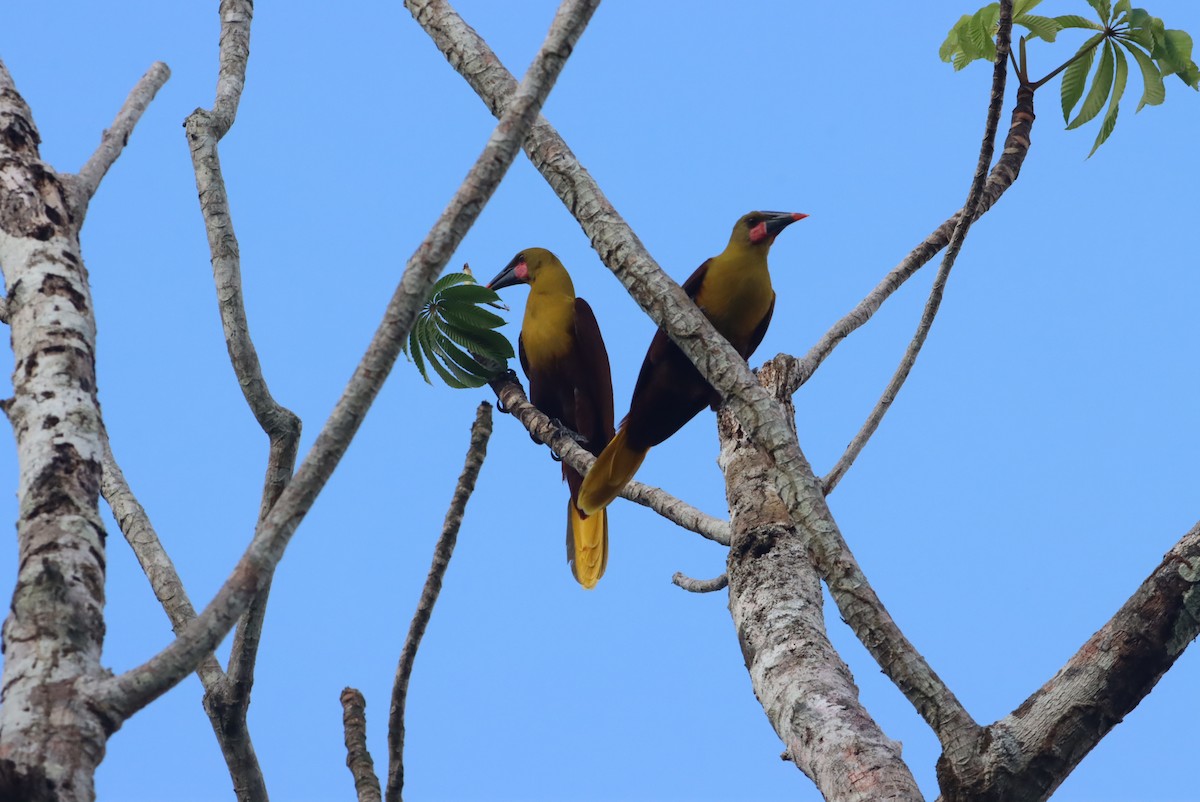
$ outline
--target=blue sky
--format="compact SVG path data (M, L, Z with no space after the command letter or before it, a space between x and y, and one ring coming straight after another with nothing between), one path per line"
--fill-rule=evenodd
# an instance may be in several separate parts
M845 536L893 616L980 723L1004 716L1041 685L1113 613L1197 518L1199 228L1195 225L1200 98L1172 77L1165 106L1132 114L1140 86L1134 76L1113 138L1087 161L1095 127L1063 132L1056 82L1040 93L1033 148L1018 183L971 232L924 353L882 427L829 501ZM974 4L847 4L607 3L599 9L547 104L546 113L662 266L679 280L723 247L734 219L754 207L809 212L771 252L778 306L757 359L803 351L964 200L981 136L991 70L979 63L957 75L936 57L947 28ZM810 782L778 756L782 748L752 693L722 593L690 596L669 584L675 570L706 578L724 570L722 549L623 501L612 507L609 569L596 592L581 592L564 562L560 470L515 422L501 415L410 688L406 774L410 799L820 799ZM7 4L0 13L0 53L37 118L45 159L63 171L81 166L137 78L157 59L174 71L93 202L82 236L99 326L98 387L115 452L199 606L212 597L253 531L266 447L227 364L182 122L192 108L211 105L216 73L216 4L132 1L118 13L93 3ZM307 450L362 353L405 263L485 143L495 121L398 3L325 4L259 4L242 112L220 150L240 244L251 330L275 397L302 416ZM430 387L401 362L327 489L294 538L275 580L249 719L274 800L351 799L337 694L348 684L366 693L370 746L380 769L386 764L386 711L397 657L461 463L475 406L488 392ZM623 414L653 326L594 256L578 226L522 155L453 259L488 278L525 246L554 249L597 314L613 363L617 415ZM1194 647L1060 788L1059 800L1198 799L1192 769L1200 660ZM116 732L96 781L101 800L231 799L233 795L193 677ZM834 354L796 398L801 445L819 472L829 470L875 401L911 337L933 270L921 273ZM115 672L136 666L170 641L170 628L115 524L110 525L107 662ZM935 738L827 605L831 635L854 671L866 704L934 797ZM726 515L712 414L706 413L650 455L639 476L715 514ZM522 73L545 34L556 3L462 1L457 7L515 73ZM1067 59L1083 37L1064 33L1058 45L1030 44L1036 73ZM1160 0L1148 10L1200 36L1200 6ZM14 460L0 462L1 519L16 520ZM1084 0L1046 0L1043 13L1089 13ZM14 547L0 551L0 581L9 588L16 570ZM508 290L515 339L525 298Z

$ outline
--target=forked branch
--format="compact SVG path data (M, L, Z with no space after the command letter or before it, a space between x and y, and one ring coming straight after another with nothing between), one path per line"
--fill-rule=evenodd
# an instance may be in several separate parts
M1007 59L1011 46L1012 6L1011 0L1001 0L991 95L985 121L985 129L975 171L966 200L959 215L915 333L897 369L881 397L843 455L823 480L823 492L828 495L853 463L877 428L909 375L924 344L940 306L947 280L971 226L976 218L994 151L994 143L1004 99L1007 71Z

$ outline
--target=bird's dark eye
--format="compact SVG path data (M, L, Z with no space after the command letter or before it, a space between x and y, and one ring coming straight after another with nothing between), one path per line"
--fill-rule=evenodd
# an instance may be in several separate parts
M526 262L526 258L524 253L519 253L516 258L516 261L521 263Z
M755 215L747 218L747 223L748 227L753 228L757 226L761 222L761 218Z

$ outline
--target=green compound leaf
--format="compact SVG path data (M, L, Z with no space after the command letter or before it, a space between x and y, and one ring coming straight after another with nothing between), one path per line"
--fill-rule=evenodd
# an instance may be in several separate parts
M1097 13L1100 17L1102 22L1106 22L1110 20L1112 15L1109 0L1086 0Z
M1092 148L1088 155L1089 159L1111 134L1115 127L1119 110L1119 101L1124 92L1128 75L1128 64L1123 52L1109 44L1115 55L1115 75L1109 107Z
M458 325L470 328L484 328L493 329L505 324L506 322L503 318L487 310L472 304L466 304L448 300L443 300L438 305L438 309L442 316L453 321Z
M1076 118L1067 125L1067 129L1071 130L1080 126L1097 116L1108 98L1112 88L1114 73L1114 58L1113 53L1115 49L1111 43L1106 43L1103 49L1103 54L1092 84Z
M496 302L500 299L494 291L478 284L472 283L464 283L448 287L440 292L439 296L448 300L472 304Z
M1076 53L1079 58L1068 67L1063 74L1061 93L1064 121L1067 122L1071 111L1082 96L1086 82L1087 76L1090 71L1094 58L1096 44L1104 39L1104 34L1100 33L1089 39Z
M456 326L453 322L446 319L438 319L437 322L440 332L460 346L474 353L478 353L494 359L510 359L515 355L511 345L506 338L496 332L485 329L476 329Z
M425 350L429 363L445 384L455 389L465 389L467 385L461 382L442 365L438 358L437 333L433 326L427 326L420 329L420 338L422 346Z
M423 379L429 384L431 383L426 372L424 361L418 335L418 329L424 322L419 318L414 324L411 330L404 349L406 356L414 363Z
M1054 42L1057 34L1062 28L1054 18L1027 14L1014 18L1014 23L1022 26L1028 29L1034 38L1040 38L1048 42Z
M1104 26L1088 18L1076 15L1064 15L1053 18L1062 29L1077 28L1090 29L1100 31L1104 31Z
M421 311L404 346L404 350L427 383L431 383L429 368L447 385L456 389L479 387L505 369L507 360L514 355L511 343L494 329L505 324L505 319L478 305L499 301L495 292L478 284L469 272L457 272L444 275L435 283L429 300Z
M1144 85L1144 90L1135 113L1140 111L1145 105L1160 105L1165 99L1165 88L1161 74L1151 58L1137 45L1127 41L1121 41L1121 45L1133 55L1141 71Z

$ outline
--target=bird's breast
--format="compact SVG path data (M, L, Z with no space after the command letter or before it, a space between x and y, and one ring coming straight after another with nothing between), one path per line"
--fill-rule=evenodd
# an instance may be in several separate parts
M769 275L764 267L760 270L756 268L713 270L706 279L699 302L714 325L728 340L739 340L757 327L770 308L774 296Z
M564 302L554 299L538 298L532 294L526 310L522 328L522 339L527 358L534 367L545 367L568 356L574 347L574 299Z

